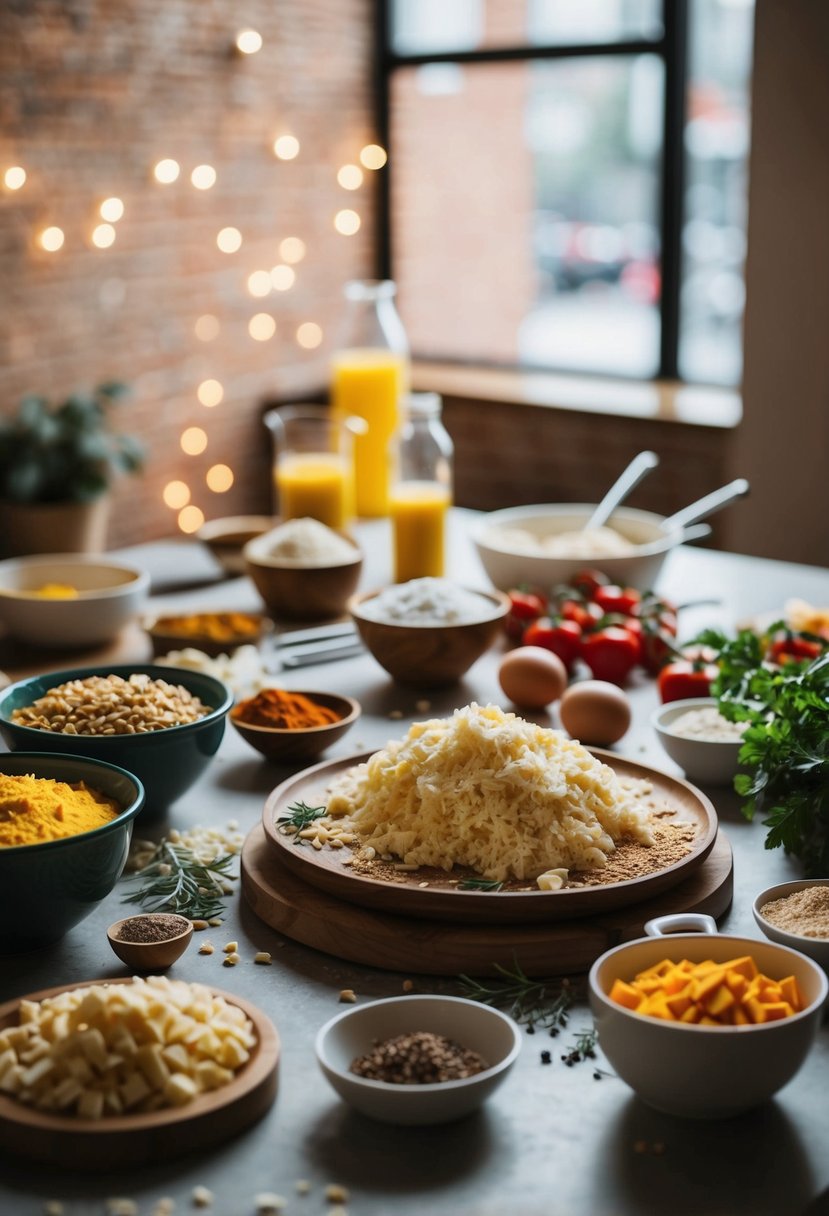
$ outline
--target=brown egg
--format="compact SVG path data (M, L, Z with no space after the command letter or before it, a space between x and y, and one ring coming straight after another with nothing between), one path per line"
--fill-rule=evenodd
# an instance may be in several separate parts
M538 646L522 646L505 654L499 666L498 676L501 687L506 696L517 706L529 709L542 709L560 698L567 686L568 676L563 662L552 652Z
M607 746L618 741L627 731L631 722L631 708L629 700L624 691L617 686L608 682L595 680L583 680L575 683L568 688L562 697L559 712L561 724L570 736L584 744L598 746Z

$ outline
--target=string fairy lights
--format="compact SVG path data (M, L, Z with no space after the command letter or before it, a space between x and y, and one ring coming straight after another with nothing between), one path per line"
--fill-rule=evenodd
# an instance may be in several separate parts
M291 232L277 242L278 261L270 268L250 266L237 281L237 288L256 300L291 291L297 284L297 267L309 254L305 239ZM139 200L126 200L115 192L94 202L94 214L83 239L97 251L109 251L118 241L120 230L117 226L128 215L142 215ZM283 329L281 319L263 310L248 317L247 330L250 340L263 345L279 334L302 351L311 352L322 345L325 333L318 323L310 319ZM220 179L216 166L206 161L193 165L184 165L176 158L163 155L149 165L148 179L157 187L168 188L183 179L199 194L212 190ZM194 475L167 480L161 488L161 501L175 516L179 531L190 534L199 530L206 514L194 499ZM365 184L367 173L378 171L387 163L387 154L380 145L372 143L354 149L353 160L331 167L331 181L344 191L355 193ZM31 239L42 252L56 255L68 242L76 248L75 231L58 223L49 223L33 231ZM197 403L206 410L215 410L228 400L225 385L204 369L194 380L193 392ZM195 316L190 323L191 338L205 346L217 342L223 335L223 318L214 311ZM226 494L237 482L231 465L212 461L200 475L200 483L212 494ZM177 441L184 456L194 460L207 454L210 446L208 431L201 425L184 425ZM230 221L207 237L215 254L234 255L246 246L242 230ZM277 162L288 164L300 157L301 147L299 136L284 128L273 137L272 152ZM354 206L333 210L333 229L341 236L350 237L361 231L361 214ZM232 47L241 58L259 53L264 43L261 33L250 28L237 31ZM10 164L0 171L0 184L12 193L33 184L22 164Z

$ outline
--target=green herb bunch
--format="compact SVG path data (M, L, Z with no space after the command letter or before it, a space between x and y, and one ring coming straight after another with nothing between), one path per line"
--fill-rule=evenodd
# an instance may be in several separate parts
M111 410L129 393L125 385L105 382L88 393L75 393L53 408L43 396L27 396L21 402L16 416L0 422L0 498L21 503L84 502L94 500L106 491L114 475L120 472L133 473L141 468L144 456L143 447L134 437L114 432L111 428Z
M697 639L719 651L720 676L711 688L723 716L728 720L749 722L739 754L740 765L750 771L736 775L735 790L744 797L743 814L750 820L761 813L769 830L764 844L769 850L780 846L800 860L808 877L829 873L829 653L825 639L815 638L825 649L813 660L787 662L780 666L765 662L766 638L744 629L733 640L710 630ZM786 626L779 621L768 632L772 635Z
M224 899L230 892L235 875L233 868L236 858L231 854L222 855L210 861L203 861L197 858L191 850L165 839L160 841L148 862L137 872L128 876L124 881L136 888L122 900L126 903L138 903L147 912L166 910L194 919L208 919L223 915L225 911Z

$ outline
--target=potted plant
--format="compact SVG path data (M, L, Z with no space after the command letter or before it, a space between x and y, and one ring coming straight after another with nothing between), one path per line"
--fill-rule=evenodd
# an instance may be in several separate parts
M90 392L75 393L54 407L42 396L29 395L22 400L15 418L0 420L0 516L3 548L10 555L49 552L100 552L105 546L110 484L116 474L137 472L143 465L143 447L135 438L112 430L112 412L128 392L125 385L106 382Z

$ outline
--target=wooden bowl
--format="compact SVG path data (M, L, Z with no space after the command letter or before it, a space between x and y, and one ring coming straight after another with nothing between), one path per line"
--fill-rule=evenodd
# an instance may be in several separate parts
M166 914L143 913L122 919L110 925L107 931L107 937L112 948L117 957L135 972L153 972L167 969L182 955L189 945L193 935L193 924L184 917L179 917L184 923L181 931L177 936L154 942L140 942L123 940L118 935L124 925L131 921L139 920L150 920Z
M197 530L196 537L204 544L226 573L232 575L245 575L245 562L242 554L244 547L249 541L273 528L276 521L274 517L268 516L252 515L227 517L207 521Z
M509 600L499 591L474 591L483 600L483 612L481 618L468 623L433 625L410 624L377 620L366 614L365 606L381 592L375 590L350 598L348 608L364 643L378 663L398 682L425 688L446 686L460 679L478 658L493 645L500 633L503 620L509 609Z
M142 624L151 641L154 655L158 657L166 656L170 652L192 647L212 657L231 653L242 645L258 645L273 628L272 621L262 613L232 612L228 610L197 613L168 614L145 619ZM231 618L239 618L240 625L244 622L247 628L240 628L233 632L229 628L227 637L220 639L209 631L209 618L228 617L228 627L232 624ZM202 623L202 629L184 633L180 625L181 621L189 621L193 624Z
M270 612L278 619L313 621L336 618L344 613L349 597L356 591L362 567L362 552L352 537L345 537L354 548L353 559L333 565L303 566L289 563L269 555L265 537L260 537L248 543L244 549L246 570Z
M341 716L337 721L320 726L296 729L285 729L251 725L235 718L232 711L229 716L231 723L244 740L268 759L277 763L309 760L317 756L342 737L360 717L361 709L359 702L352 698L338 694L314 691L302 691L301 694L320 705L333 710Z

